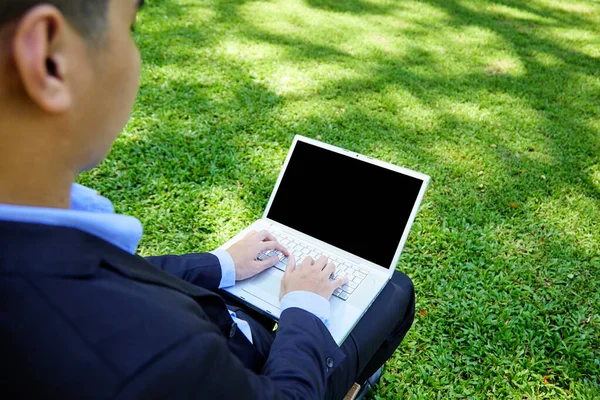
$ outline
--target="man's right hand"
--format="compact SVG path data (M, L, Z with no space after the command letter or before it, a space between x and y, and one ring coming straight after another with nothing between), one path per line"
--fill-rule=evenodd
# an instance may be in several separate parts
M330 280L330 276L335 272L335 265L328 262L327 257L322 256L316 262L310 257L306 257L300 265L296 268L296 258L291 254L288 259L287 267L281 282L280 300L287 294L296 291L305 291L317 294L329 300L335 290L348 282L348 277L339 277L334 280Z

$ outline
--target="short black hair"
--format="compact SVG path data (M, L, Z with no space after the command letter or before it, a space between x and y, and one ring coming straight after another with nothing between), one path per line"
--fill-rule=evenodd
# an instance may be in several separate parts
M108 4L110 0L0 0L0 28L9 23L17 20L23 16L27 11L36 6L44 4L52 5L61 11L70 24L83 36L87 38L92 38L101 36L105 29L108 15Z

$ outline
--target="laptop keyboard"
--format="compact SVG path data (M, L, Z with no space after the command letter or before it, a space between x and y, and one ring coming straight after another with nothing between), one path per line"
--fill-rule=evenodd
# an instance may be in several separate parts
M352 295L368 274L368 270L359 267L352 263L337 256L333 256L298 239L277 231L270 231L286 249L296 256L297 265L300 265L303 260L309 256L316 260L321 256L327 256L330 262L336 265L335 273L329 278L332 280L341 277L348 276L348 282L340 288L333 292L333 296L337 297L345 301ZM278 251L267 251L259 254L258 259L261 260L275 256L279 256L279 261L274 267L284 271L287 266L288 258Z

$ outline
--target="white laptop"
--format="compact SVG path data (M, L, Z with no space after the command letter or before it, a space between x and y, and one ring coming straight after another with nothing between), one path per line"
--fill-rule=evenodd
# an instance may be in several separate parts
M253 230L268 230L295 256L298 264L307 256L315 258L325 254L336 266L336 274L348 276L350 281L331 297L331 316L330 333L340 346L392 276L430 179L427 175L396 166L301 136L296 136L293 142L262 219L258 220L219 248L226 249ZM226 290L252 307L278 320L280 313L279 304L280 282L288 260L277 252L258 255L260 259L274 255L280 255L280 263L251 279L240 282Z

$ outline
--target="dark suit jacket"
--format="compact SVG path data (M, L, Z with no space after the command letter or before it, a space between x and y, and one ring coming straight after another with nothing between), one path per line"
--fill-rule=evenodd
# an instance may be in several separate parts
M258 353L233 322L221 297L214 293L220 283L221 270L217 257L210 254L162 257L145 259L128 253L94 236L76 229L33 224L0 222L0 359L1 365L0 398L86 399L99 398L279 399L283 398L316 399L324 397L327 378L344 357L321 320L309 313L295 307L282 313L275 341L266 360Z

